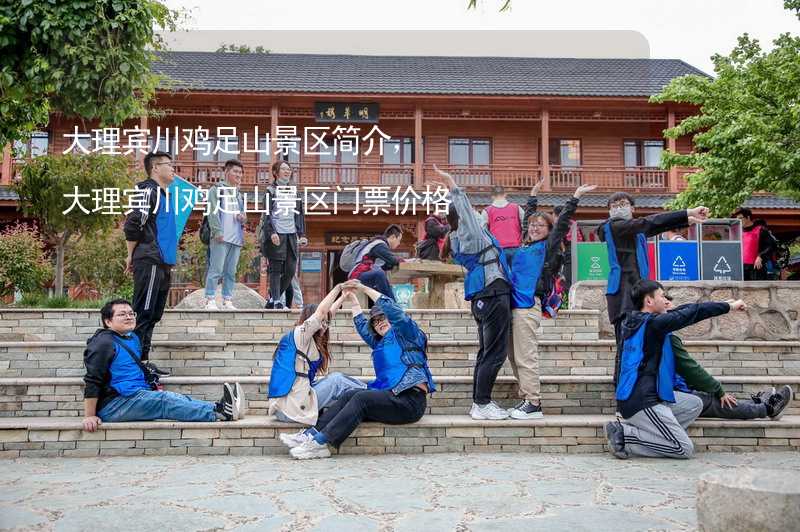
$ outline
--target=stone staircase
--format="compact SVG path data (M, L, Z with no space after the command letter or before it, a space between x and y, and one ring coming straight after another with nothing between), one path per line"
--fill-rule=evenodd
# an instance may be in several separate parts
M267 417L267 389L272 357L280 336L297 321L298 311L167 311L155 332L151 360L173 373L163 380L166 388L200 399L219 400L222 381L241 382L249 402L248 418L232 423L183 423L166 421L106 424L94 435L79 430L83 407L82 358L85 341L98 327L98 311L77 310L4 310L0 310L0 456L60 456L285 453L276 434L298 428ZM429 398L426 416L417 424L395 427L367 423L341 448L342 453L404 453L460 451L601 452L605 441L603 425L615 412L611 378L614 354L614 342L600 339L598 311L565 311L556 320L544 320L539 341L544 420L473 421L466 414L471 404L472 372L477 346L475 323L467 310L415 310L410 314L429 335L429 362L440 389ZM760 342L717 342L697 340L685 342L688 350L737 397L744 398L765 387L788 384L800 392L800 341ZM760 420L743 422L708 419L699 421L689 429L698 450L797 450L800 446L800 402L796 402L780 421ZM341 311L331 325L332 368L368 381L372 372L370 352L354 332L349 312ZM504 407L517 401L517 387L509 365L503 366L493 397Z

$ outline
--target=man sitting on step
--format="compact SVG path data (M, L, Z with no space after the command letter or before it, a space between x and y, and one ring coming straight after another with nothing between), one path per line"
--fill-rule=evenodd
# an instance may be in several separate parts
M793 394L792 389L789 385L784 385L777 392L773 386L768 389L752 395L750 400L737 400L735 396L725 392L721 383L707 372L698 362L691 357L685 348L681 339L676 335L670 335L672 350L675 356L675 369L686 385L675 388L680 391L688 391L702 400L703 404L703 409L698 417L705 417L746 420L769 417L774 420L780 419L792 399ZM668 302L667 307L669 312L672 308L672 296L665 296Z
M123 299L116 299L106 303L100 311L102 327L87 342L84 359L86 369L84 394L85 416L83 423L84 430L93 433L102 422L143 421L158 419L167 419L181 421L199 421L236 420L243 417L244 397L239 384L224 383L222 398L216 403L196 400L184 395L161 390L157 377L141 360L141 343L134 331L136 324L136 316L129 302Z
M622 345L619 367L619 375L615 375L617 407L625 422L608 422L605 427L610 451L616 458L625 459L632 455L689 459L694 453L693 443L685 430L697 418L703 409L703 403L700 397L674 389L679 382L675 369L676 363L670 338L671 333L699 322L735 310L743 311L747 307L741 300L682 305L667 313L668 302L661 284L650 280L640 280L632 289L631 296L635 311L626 314L622 324Z

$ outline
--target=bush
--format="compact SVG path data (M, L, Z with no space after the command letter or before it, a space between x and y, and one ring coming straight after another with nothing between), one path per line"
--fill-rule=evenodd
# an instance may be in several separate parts
M207 272L207 246L200 241L198 231L186 231L183 236L181 242L181 250L178 268L178 282L191 283L199 287L204 286ZM259 253L254 233L245 232L245 241L240 256L236 274L237 283L244 276L254 259Z
M82 282L92 285L101 295L101 299L114 296L123 297L132 297L133 287L132 277L124 272L127 251L124 234L120 228L105 232L100 231L82 236L71 248L66 267L66 273L69 282L72 286Z
M13 293L16 288L23 293L34 292L40 290L44 282L52 278L53 270L45 251L45 243L36 228L25 224L18 223L0 232L0 296L6 296Z

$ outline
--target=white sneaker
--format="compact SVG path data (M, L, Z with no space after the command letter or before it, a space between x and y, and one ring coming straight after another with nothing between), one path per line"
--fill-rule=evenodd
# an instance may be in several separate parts
M238 419L244 418L247 412L247 404L243 390L240 384L236 382L233 388L234 399L236 410L238 410Z
M220 310L218 306L217 305L216 300L212 298L208 298L204 310L211 310L215 311Z
M237 309L233 304L231 300L224 300L223 302L222 309L225 310L237 310Z
M320 444L312 438L289 450L291 456L296 459L301 460L321 458L327 458L332 456L327 444Z
M508 410L511 418L520 420L537 419L543 418L543 414L540 403L538 406L527 400L523 400L512 408Z
M279 434L280 441L290 449L292 449L301 445L307 441L314 438L311 434L306 433L305 429L295 433L290 434L288 433L283 433Z
M509 418L510 414L507 410L501 408L493 401L485 405L478 405L473 403L473 406L470 412L472 419L479 420L501 420Z

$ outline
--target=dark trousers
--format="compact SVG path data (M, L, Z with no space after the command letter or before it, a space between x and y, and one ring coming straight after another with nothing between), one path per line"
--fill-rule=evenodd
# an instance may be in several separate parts
M268 268L270 288L270 299L276 302L280 299L281 295L291 287L291 283L296 271L297 261L297 256L295 252L297 245L292 246L288 240L292 239L297 240L297 234L286 235L287 242L285 244L287 247L284 261L270 258ZM286 308L291 307L293 291L286 294Z
M335 402L322 412L315 427L318 431L323 433L329 442L338 448L357 427L362 421L373 421L393 425L409 424L418 421L423 415L426 408L427 398L425 392L415 387L396 395L390 390L376 390L352 389L347 391Z
M498 374L507 357L507 349L510 336L511 318L511 298L509 294L494 296L471 300L471 312L478 326L479 347L477 355L473 381L473 401L479 405L488 404L491 400L491 394Z
M761 269L755 269L753 265L743 264L743 277L745 281L760 281L767 280L767 273L766 264L763 265Z
M366 271L358 276L358 280L364 285L374 289L391 299L392 301L396 301L394 293L384 270L377 268Z
M142 344L142 360L147 360L149 354L153 329L162 317L168 298L171 279L171 267L166 265L159 265L138 261L133 263L134 284L133 309L137 314L135 331Z
M731 408L723 407L719 399L708 393L695 390L691 393L700 398L703 403L703 409L698 417L707 417L746 420L767 417L767 411L766 404L760 403L755 403L749 400L738 400L737 404Z

